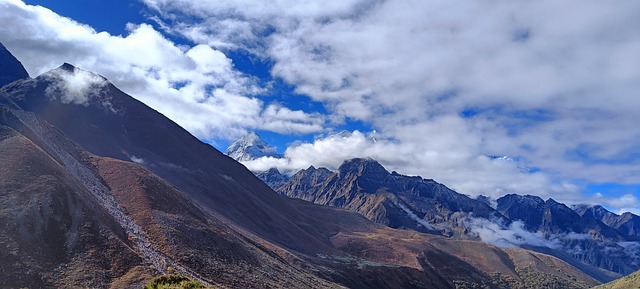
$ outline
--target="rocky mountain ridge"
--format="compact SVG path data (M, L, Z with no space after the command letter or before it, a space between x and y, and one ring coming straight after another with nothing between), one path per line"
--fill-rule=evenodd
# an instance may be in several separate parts
M353 159L345 161L335 173L323 168L317 169L313 167L298 172L286 183L275 188L277 192L288 197L301 199L319 204L343 208L358 212L374 222L394 228L400 228L464 239L480 239L503 247L516 246L526 246L559 256L570 256L580 262L623 274L628 274L640 268L638 256L640 247L633 230L620 230L586 214L582 216L572 209L552 199L546 201L536 196L507 195L496 200L497 208L492 208L487 201L470 198L432 180L401 175L395 172L390 173L373 159Z

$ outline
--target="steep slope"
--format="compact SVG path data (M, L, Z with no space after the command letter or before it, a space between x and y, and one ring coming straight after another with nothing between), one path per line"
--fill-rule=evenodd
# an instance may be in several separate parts
M124 93L101 77L65 64L59 68L32 79L16 81L0 89L0 94L5 95L5 102L36 114L92 153L127 161L136 161L190 196L209 212L227 221L238 225L248 232L256 235L260 238L297 250L310 250L327 246L317 238L318 232L300 226L313 221L308 219L285 199L281 198L243 166L210 146L205 144L165 117ZM89 79L80 91L67 89L66 81Z
M615 214L598 205L594 206L590 205L578 205L573 207L574 211L583 217L587 217L599 220L605 224L617 230L623 235L640 237L640 216L627 212L620 215Z
M186 195L137 164L91 155L30 113L12 110L0 105L1 147L3 168L0 180L3 205L0 217L6 225L0 238L10 255L2 259L4 287L17 288L25 285L40 288L79 287L105 288L109 286L130 287L158 273L167 272L168 268L212 284L237 288L290 288L294 283L298 287L340 288L341 286L300 270L266 248L267 244L256 243L200 209ZM23 270L34 273L25 275Z
M202 279L218 286L231 286L237 288L289 288L293 286L300 288L336 288L340 286L301 270L276 255L263 245L246 238L227 225L205 213L184 194L138 164L107 158L92 157L92 161L98 172L112 192L115 198L127 214L146 231L160 252L172 258L175 262Z
M275 149L265 142L258 134L254 132L250 132L230 145L226 151L225 154L229 156L238 161L246 161L256 159L262 157L270 157L279 158L283 155L278 154Z
M620 232L626 235L640 237L640 216L638 216L629 212L625 212L616 220L611 224L612 227L617 229Z
M545 201L538 197L529 195L523 196L513 194L509 194L502 197L497 200L497 209L499 212L513 220L519 220L524 222L525 228L531 231L541 231L545 233L565 233L569 232L598 234L605 238L609 238L617 240L624 240L624 237L615 230L598 220L590 218L586 215L582 216L564 204L559 203L552 199Z
M296 173L289 182L278 188L277 192L292 198L298 198L319 204L344 208L359 212L372 221L395 228L410 228L418 231L461 236L465 234L466 229L462 223L464 218L472 214L476 217L488 219L504 219L501 215L486 204L455 192L443 185L431 180L390 173L376 161L371 159L353 159L344 162L335 174L323 168L317 169L313 167Z
M573 210L581 216L585 217L589 217L598 220L602 221L606 225L610 226L618 220L619 216L607 210L603 207L598 205L594 206L590 205L577 205L572 207Z
M601 285L593 288L594 289L636 289L640 288L640 270L634 273L619 279L606 284Z
M0 287L4 288L103 287L114 279L123 278L128 274L134 273L138 276L150 276L150 269L144 265L143 260L125 241L125 231L111 215L92 197L90 192L61 166L58 162L26 137L7 126L5 121L0 121L0 162L3 166L0 170L0 269L1 274Z
M0 87L1 87L16 80L30 78L27 72L19 61L7 50L5 46L0 43L0 73Z

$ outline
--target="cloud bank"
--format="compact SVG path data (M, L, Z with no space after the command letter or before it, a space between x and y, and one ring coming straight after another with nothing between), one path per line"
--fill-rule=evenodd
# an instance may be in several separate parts
M640 132L634 125L640 121L640 98L635 96L640 89L640 32L632 27L640 26L640 2L623 1L614 5L595 0L559 2L548 0L526 1L448 1L444 0L410 1L341 1L328 4L312 1L277 1L266 3L258 1L188 1L144 0L147 5L159 13L161 21L172 22L166 28L169 33L178 33L199 43L250 51L275 63L270 73L294 86L298 92L326 105L333 119L352 118L367 123L392 142L364 147L357 136L350 145L330 137L289 149L290 158L281 166L298 167L300 163L335 166L335 158L363 156L362 149L389 166L403 172L437 178L466 193L487 191L491 194L514 192L548 195L563 194L558 199L585 199L575 194L578 183L597 183L640 184ZM486 156L510 156L518 165L490 159ZM523 175L522 167L541 172ZM401 149L380 153L385 148ZM301 153L314 151L315 155Z
M0 26L0 40L20 59L30 75L36 76L60 65L65 62L73 63L77 67L104 75L119 88L164 114L198 137L212 141L239 137L248 130L262 129L285 133L314 132L322 131L324 120L321 116L290 109L276 103L270 104L261 100L258 95L266 91L252 76L243 74L235 69L232 60L222 52L204 44L189 46L178 45L148 24L128 24L127 35L111 35L106 32L98 32L89 26L61 16L44 7L28 5L19 0L0 0L0 22L12 24ZM65 82L63 89L73 90L66 101L83 104L86 94L79 82L87 74L60 75Z
M0 21L14 25L0 27L0 40L19 57L33 76L67 61L105 76L121 88L177 122L198 137L214 141L238 138L247 130L267 130L284 134L317 134L313 142L295 143L287 149L284 159L266 159L246 164L255 169L273 165L290 170L316 166L337 167L344 159L369 156L394 171L436 179L463 193L497 196L509 193L533 194L568 202L603 202L618 210L640 211L637 192L615 196L585 196L580 193L586 183L610 183L640 186L640 113L640 80L640 6L640 1L624 0L613 5L595 0L569 0L562 3L550 0L520 1L466 0L453 2L445 0L331 1L230 1L142 0L152 11L159 30L148 24L129 24L127 35L109 35L40 7L13 0L0 0ZM294 87L296 92L324 105L328 114L309 113L260 98L270 87L262 87L254 77L238 72L226 51L242 51L273 64L270 76ZM342 136L326 135L347 120L358 120L377 131L376 142L358 131ZM164 35L177 35L197 43L186 47L174 43Z

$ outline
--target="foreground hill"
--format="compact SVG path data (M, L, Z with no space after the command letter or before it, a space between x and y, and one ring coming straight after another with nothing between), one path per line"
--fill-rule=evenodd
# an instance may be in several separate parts
M155 276L176 272L217 288L529 288L534 284L549 284L557 288L588 288L600 282L573 265L551 256L517 248L503 249L477 241L459 240L407 230L400 230L374 223L357 213L281 197L240 164L200 141L160 114L122 92L102 77L67 64L33 79L24 76L0 88L0 229L0 288L138 288ZM0 63L17 62L6 50L0 50ZM478 205L478 213L488 209Z
M606 284L601 285L593 288L596 289L636 289L640 288L640 271L639 271L619 279Z

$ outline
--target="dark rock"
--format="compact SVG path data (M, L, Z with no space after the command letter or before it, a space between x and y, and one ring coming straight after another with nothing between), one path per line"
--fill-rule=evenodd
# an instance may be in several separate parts
M29 78L29 75L23 66L6 48L1 42L0 45L0 87L1 87L16 80Z

